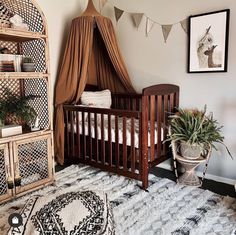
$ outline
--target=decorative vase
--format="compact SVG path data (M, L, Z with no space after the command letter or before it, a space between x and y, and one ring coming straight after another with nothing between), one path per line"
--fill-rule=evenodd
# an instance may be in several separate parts
M199 145L193 145L186 143L188 142L182 141L180 143L180 155L181 153L182 157L184 157L188 159L197 159L201 157L201 155L203 152L204 151L203 146Z

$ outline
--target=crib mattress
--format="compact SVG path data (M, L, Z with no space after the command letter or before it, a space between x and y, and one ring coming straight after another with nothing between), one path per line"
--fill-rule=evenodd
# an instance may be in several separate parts
M134 119L134 144L135 148L139 148L139 121L138 119ZM127 117L126 122L126 144L127 146L131 146L131 119ZM118 121L119 137L118 136L119 142L119 144L123 144L123 118L118 117ZM115 118L111 118L111 140L114 144L116 142L115 133ZM108 141L109 138L108 120L107 118L104 118L104 141ZM90 123L91 135L92 138L95 138L95 124L94 119L91 119ZM97 139L101 140L102 133L101 128L101 123L99 120L97 123ZM89 136L89 124L86 120L86 122L84 122L84 134L85 136ZM154 137L155 135L154 142L156 145L158 141L158 139L157 122L155 122ZM148 124L148 146L150 147L151 143L150 142L151 137L150 126L150 121ZM79 122L79 132L82 136L83 132L83 126L82 122ZM161 141L163 140L164 132L162 127L161 130ZM75 123L74 126L74 133L77 133L77 128ZM69 122L68 127L69 131L71 131L71 125Z

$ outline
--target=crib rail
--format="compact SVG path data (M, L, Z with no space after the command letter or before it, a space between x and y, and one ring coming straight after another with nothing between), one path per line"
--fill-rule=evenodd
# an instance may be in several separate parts
M129 94L113 93L112 96L112 108L124 110L139 111L141 111L142 97L142 95L140 94Z
M141 180L141 149L142 137L141 132L141 112L124 110L95 108L70 105L64 105L66 142L65 144L66 158L71 162L82 162L109 171L113 172L136 179ZM135 135L138 135L139 142L136 141Z

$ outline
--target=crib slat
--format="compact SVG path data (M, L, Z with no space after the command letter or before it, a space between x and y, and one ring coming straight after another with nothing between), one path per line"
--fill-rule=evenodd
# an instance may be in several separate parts
M157 121L157 128L158 134L157 149L157 156L160 157L161 155L161 147L162 149L161 142L161 131L162 115L163 112L162 107L162 97L160 94L157 99L158 103Z
M71 155L72 155L71 157L73 158L75 154L75 149L74 134L74 112L72 111L70 111L71 128L71 133L70 131L71 135L71 145L70 145L72 148Z
M175 93L175 104L174 108L180 107L179 106L179 91Z
M170 95L170 107L169 111L172 113L174 110L174 93L173 93L171 94Z
M68 110L66 110L66 130L67 144L67 154L69 159L70 157L70 149L69 134L69 127L68 129L69 121L69 117Z
M79 112L77 112L76 115L76 126L77 140L77 144L78 154L77 155L79 159L80 157L81 152L80 141L80 125L79 124L81 120L80 120L79 116Z
M164 111L163 115L164 119L163 122L163 130L164 128L163 132L164 138L165 139L167 135L167 128L166 128L168 120L167 119L168 106L168 102L169 98L168 95L165 95L164 98ZM163 154L166 155L167 151L167 144L165 141L163 144Z
M126 132L126 128L127 130L126 125L126 117L124 116L122 117L123 121L123 144L122 142L123 146L123 165L124 171L127 171L127 142L126 135L127 137Z
M142 99L142 122L139 126L143 129L142 130L138 132L143 133L138 137L140 138L142 142L140 144L141 151L141 155L139 158L140 162L139 164L140 168L140 172L142 181L142 185L145 190L148 186L148 143L148 123L149 117L148 113L149 107L148 103L149 103L149 97L144 95Z
M116 166L119 170L120 161L119 163L119 128L118 121L118 117L116 114L115 119L115 154L116 162Z
M108 144L109 160L109 165L112 166L112 143L111 128L111 116L109 113L108 118Z
M98 131L97 127L98 129L97 124L97 113L94 113L94 121L95 135L95 156L96 162L99 162L99 153L98 138Z
M82 128L83 142L83 159L87 158L86 157L86 142L85 127L85 114L86 113L82 112Z
M155 157L155 145L154 147L155 141L155 97L153 94L150 99L150 137L151 153L151 161L154 161Z
M89 158L91 161L92 157L92 144L91 129L91 115L90 117L91 113L88 113L88 131L89 145Z
M137 99L133 99L132 102L132 110L134 111L138 110L136 109L137 105Z
M101 114L101 152L102 162L104 165L105 161L105 149L104 144L105 146L104 137L104 114Z
M135 132L134 123L134 119L132 116L131 121L131 170L133 174L135 171L135 147L134 138Z
M142 118L144 117L140 118L139 119L139 126L138 130L139 142L139 147L137 151L136 151L138 154L138 158L136 154L136 162L138 162L139 168L139 172L141 175L142 169L142 159L143 153L142 144L144 140L143 132L142 127Z
M125 109L130 110L131 110L131 99L128 98L127 101L127 108Z

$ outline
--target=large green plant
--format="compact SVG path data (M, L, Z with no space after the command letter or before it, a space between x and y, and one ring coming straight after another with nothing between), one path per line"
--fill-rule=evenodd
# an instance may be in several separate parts
M34 109L30 106L28 101L35 99L37 96L34 95L22 96L14 94L13 92L6 88L3 92L3 97L5 98L0 100L0 119L2 123L4 123L7 117L11 115L23 120L27 123L29 124L30 123L36 118L37 114Z
M177 114L170 116L170 122L171 132L169 135L169 140L173 140L179 142L184 141L191 145L198 145L202 146L206 148L210 146L217 150L215 143L223 144L226 148L228 153L232 158L232 156L227 147L223 142L225 137L221 134L222 126L220 126L217 120L213 118L213 114L206 114L207 109L206 105L202 111L198 110L193 110L183 109L179 108Z

